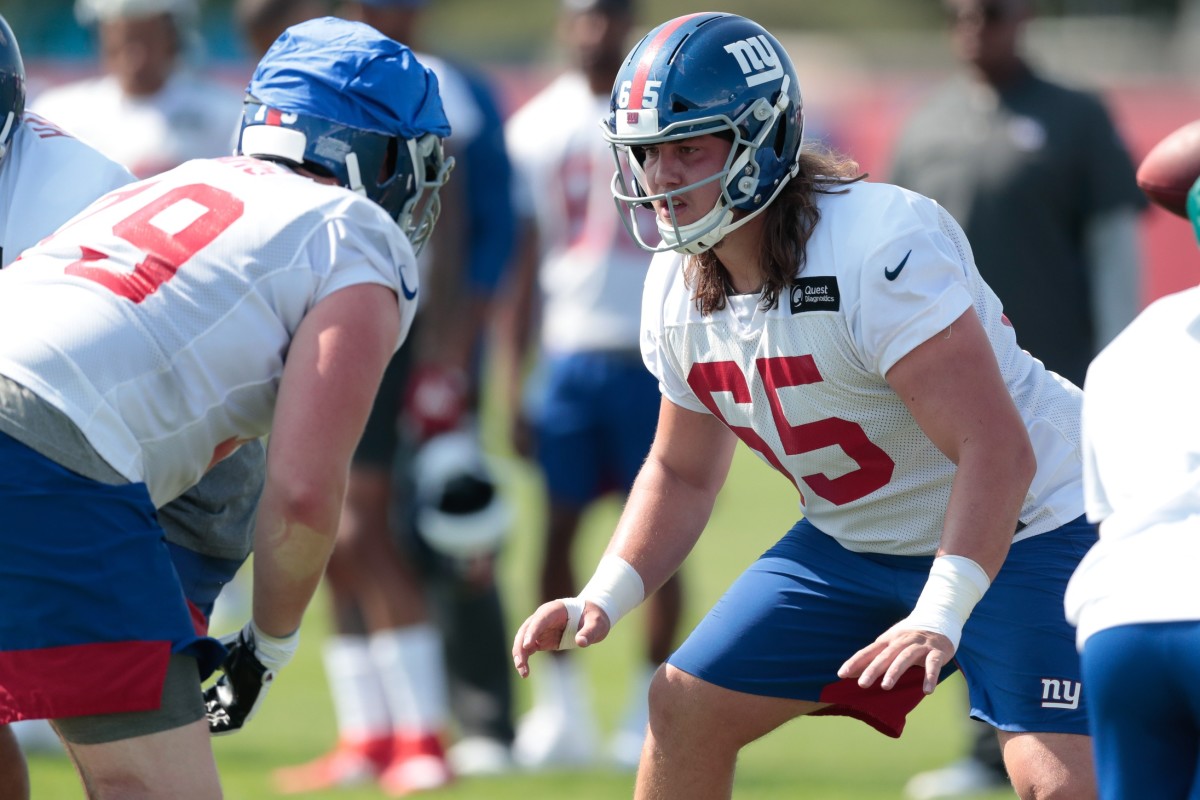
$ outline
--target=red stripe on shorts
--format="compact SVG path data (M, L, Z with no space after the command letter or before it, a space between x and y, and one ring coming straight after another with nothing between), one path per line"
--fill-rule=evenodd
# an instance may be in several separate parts
M171 650L171 642L121 642L81 644L48 648L0 652L0 724L26 719L54 719L67 717L157 709L161 704L161 697Z

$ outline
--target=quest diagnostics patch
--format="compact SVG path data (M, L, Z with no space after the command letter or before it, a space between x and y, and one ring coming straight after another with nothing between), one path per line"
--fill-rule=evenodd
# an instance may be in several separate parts
M821 276L819 277L802 277L797 279L790 289L790 306L792 314L813 311L838 311L840 307L840 294L835 276Z

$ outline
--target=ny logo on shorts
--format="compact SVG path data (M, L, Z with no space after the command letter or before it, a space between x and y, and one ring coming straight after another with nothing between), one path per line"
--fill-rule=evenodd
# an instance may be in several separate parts
M1045 708L1078 709L1081 690L1081 682L1071 680L1042 678L1042 699L1041 706Z

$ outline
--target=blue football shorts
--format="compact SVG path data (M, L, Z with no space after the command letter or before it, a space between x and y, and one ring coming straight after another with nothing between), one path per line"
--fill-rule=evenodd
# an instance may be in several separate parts
M1140 797L1200 798L1200 656L1200 620L1126 625L1104 629L1090 636L1083 647L1082 664L1091 702L1090 720L1101 800Z
M108 485L76 474L0 432L0 503L5 511L0 530L0 608L7 609L0 617L0 723L25 718L54 718L148 710L158 708L171 653L194 656L203 676L210 674L226 653L222 645L198 632L145 484Z
M817 714L856 717L893 738L901 735L907 714L923 699L921 670L911 668L893 690L860 689L855 681L838 679L837 670L847 659L909 613L926 581L933 557L909 557L851 552L803 519L742 574L669 660L673 666L715 685L746 693L832 704ZM1096 530L1082 517L1056 530L1014 543L999 575L967 621L955 660L943 669L941 680L961 669L968 686L972 716L1005 731L1087 733L1087 719L1073 629L1065 619L1062 595L1075 566L1095 541Z
M538 409L531 421L537 437L537 460L543 473L549 498L556 504L580 507L609 492L628 492L650 448L656 428L661 398L655 378L644 365L638 352L587 352L546 356L543 395L539 398Z

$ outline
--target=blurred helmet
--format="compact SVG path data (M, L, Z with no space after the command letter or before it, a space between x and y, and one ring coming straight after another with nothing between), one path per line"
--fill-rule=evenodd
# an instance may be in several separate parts
M20 121L24 112L26 99L26 80L23 62L16 38L4 17L0 14L0 160L6 153L16 128Z
M454 163L445 157L441 141L451 133L433 72L422 65L408 48L362 23L327 17L297 24L284 32L261 59L248 86L238 147L240 154L301 166L336 179L339 184L373 200L398 222L418 253L430 235L441 208L438 194Z
M419 534L435 552L457 559L467 559L496 553L509 530L511 519L509 509L498 492L474 433L469 431L456 431L432 437L418 449L413 461L414 497L416 509L415 527Z
M699 13L676 18L651 30L629 53L615 81L608 117L601 123L605 137L613 146L618 168L611 189L629 232L644 249L657 253L670 249L690 253L702 252L765 209L798 169L803 129L803 110L798 78L789 56L776 39L757 23L733 14ZM648 194L640 156L646 146L707 134L724 135L732 139L732 148L722 170L689 186L652 196ZM634 217L634 208L653 200L667 200L717 180L723 190L713 209L699 221L680 226L675 218L656 218L663 245L653 246L643 240ZM735 210L750 212L736 220Z

